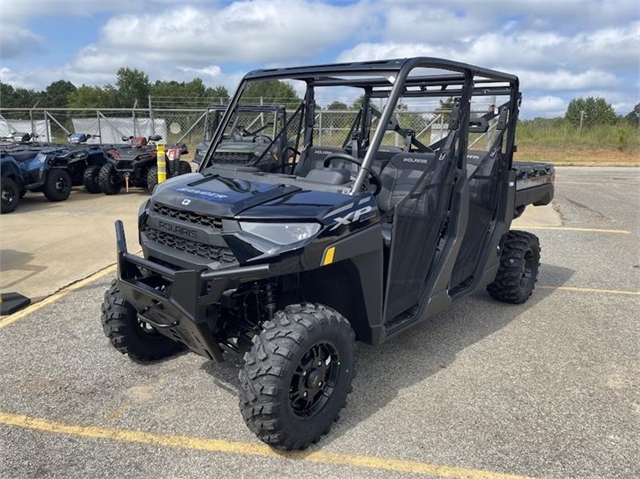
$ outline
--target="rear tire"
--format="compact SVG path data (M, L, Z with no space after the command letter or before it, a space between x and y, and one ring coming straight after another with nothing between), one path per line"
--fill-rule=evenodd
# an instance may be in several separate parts
M101 191L107 195L114 195L120 192L123 185L123 179L116 170L114 163L106 163L100 168L98 178L98 183Z
M91 194L96 194L101 192L101 189L98 180L99 173L102 165L89 165L85 170L83 176L83 183L87 192Z
M539 239L531 233L513 230L508 233L503 245L500 258L500 265L495 280L487 286L487 290L493 298L507 303L518 304L524 303L532 295L537 279L540 262L540 250Z
M17 207L22 196L18 186L12 178L2 176L1 179L0 190L1 194L0 213L4 214L13 212Z
M274 447L287 450L304 449L328 432L333 422L338 420L340 411L344 405L355 373L355 335L348 321L333 309L317 304L302 303L288 306L282 311L277 312L272 320L265 323L263 331L253 338L253 347L244 356L245 364L239 375L240 385L239 394L241 412L248 427L262 441Z
M102 313L101 320L104 333L114 347L123 354L127 354L129 358L137 362L147 362L162 359L173 355L183 350L183 345L164 336L145 323L138 320L137 310L123 297L114 280L105 294L101 309Z
M147 174L147 187L150 194L154 192L153 191L155 187L158 183L158 167L155 165L149 168Z
M54 202L67 200L70 195L72 187L72 181L70 175L64 170L57 168L53 168L48 171L44 186L43 187L43 193L48 200Z

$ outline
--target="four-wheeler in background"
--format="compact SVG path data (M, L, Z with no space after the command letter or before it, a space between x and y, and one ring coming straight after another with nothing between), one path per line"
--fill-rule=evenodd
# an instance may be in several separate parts
M101 191L108 195L118 194L124 185L127 189L131 186L145 188L151 193L158 182L157 152L155 143L162 138L158 135L148 137L135 137L123 138L123 140L130 140L130 144L122 146L117 146L110 149L105 149L105 164L99 169L97 181ZM180 160L176 170L175 162L166 161L167 178L192 172L189 162ZM187 145L166 145L167 149L178 148L181 154L188 154Z
M225 128L221 143L216 150L215 162L243 166L259 166L266 171L277 171L284 172L297 152L293 147L293 141L289 140L287 130L282 128L287 122L287 114L284 106L254 105L242 105L237 108L234 118ZM199 164L204 156L219 125L226 109L226 105L211 104L207 109L204 128L203 141L196 146L194 157L194 163Z
M100 193L101 191L98 181L98 174L101 168L107 161L105 157L105 151L112 149L118 146L109 144L87 144L88 140L96 136L82 133L73 133L68 136L69 149L68 162L68 170L74 186L84 185L86 192L93 194Z
M525 303L534 290L540 262L539 238L528 232L511 230L512 221L526 205L549 205L554 195L554 166L543 164L525 170L513 162L517 122L521 99L518 76L457 62L432 58L404 59L253 71L245 76L223 117L197 173L173 178L158 186L140 209L138 224L143 257L128 253L122 221L116 222L118 275L103 299L101 323L113 347L136 361L159 360L186 348L208 359L223 361L227 352L243 355L244 364L239 373L240 410L248 427L265 443L281 449L304 449L328 431L344 405L354 376L356 340L377 346L485 287L492 298L509 303ZM261 161L268 149L248 165L218 161L229 131L233 131L247 87L263 81L285 81L306 92L303 100L271 140L273 144L289 131L299 155L291 173L274 173ZM362 96L363 108L351 142L342 148L330 147L339 141L320 134L315 98L320 89L322 97ZM394 113L400 101L409 107L423 101L453 103L444 128L427 141L406 130L401 133ZM386 146L389 130L405 139L403 149ZM372 119L374 104L384 104L375 123Z
M17 132L13 131L10 136L4 137L0 137L0 149L13 146L12 145L34 146L38 146L51 145L51 143L43 143L36 140L40 135L23 132Z
M20 148L14 148L0 151L2 184L1 188L2 194L2 213L8 213L15 210L21 197L28 191L42 192L49 201L64 201L69 197L72 186L72 180L67 170L66 149L58 146L32 147L28 146Z

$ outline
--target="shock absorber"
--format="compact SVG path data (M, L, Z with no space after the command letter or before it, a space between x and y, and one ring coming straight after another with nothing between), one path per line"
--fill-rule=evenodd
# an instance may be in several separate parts
M277 305L277 301L275 288L274 283L270 281L265 283L262 291L263 295L262 299L265 309L267 313L267 319L270 320L272 319L276 311Z

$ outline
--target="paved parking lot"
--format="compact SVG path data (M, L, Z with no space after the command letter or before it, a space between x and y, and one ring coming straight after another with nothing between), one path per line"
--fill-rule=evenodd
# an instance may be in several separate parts
M327 478L428 477L504 479L539 478L639 478L638 441L640 434L640 317L640 170L560 168L554 207L525 215L518 223L541 236L543 260L537 291L525 306L500 305L481 292L382 347L359 347L359 370L347 408L333 430L309 451L297 454L279 454L264 446L246 429L238 411L235 390L238 360L218 365L190 353L148 366L135 365L110 347L99 326L99 306L111 274L78 284L24 313L0 321L0 478L90 477L183 478L220 477ZM70 253L67 261L72 265L78 256ZM33 264L42 259L38 251Z

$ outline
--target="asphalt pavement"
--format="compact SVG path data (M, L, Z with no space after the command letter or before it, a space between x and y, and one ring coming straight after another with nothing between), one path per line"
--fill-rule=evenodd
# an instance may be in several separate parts
M540 237L543 255L538 287L528 304L516 306L500 304L481 291L400 337L378 347L358 346L358 374L346 408L330 433L307 452L293 455L272 452L249 432L238 413L236 390L238 359L220 365L190 353L146 366L134 364L111 347L99 327L100 303L112 276L107 274L50 298L45 305L11 320L0 320L0 478L134 477L139 478L305 478L383 478L441 477L474 479L571 478L640 478L639 448L640 428L640 215L640 171L635 169L558 168L556 199L553 206L527 211L514 227L530 230ZM78 254L70 251L64 258L72 265ZM35 229L34 237L48 234ZM38 251L33 262L43 261ZM87 222L83 214L76 221Z

